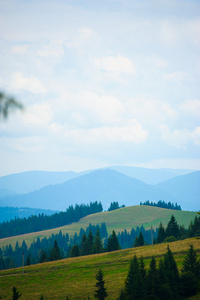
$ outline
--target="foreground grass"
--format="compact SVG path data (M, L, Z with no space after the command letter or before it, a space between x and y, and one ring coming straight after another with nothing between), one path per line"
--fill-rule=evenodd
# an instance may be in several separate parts
M107 289L109 300L115 299L118 297L120 289L124 286L124 282L126 278L129 266L130 259L136 254L138 257L143 256L145 259L145 263L148 267L152 256L155 256L157 261L166 253L167 244L162 244L158 245L134 248L113 252L75 258L70 258L54 262L50 262L26 267L24 269L24 276L22 273L22 268L8 270L0 272L0 296L4 299L11 299L12 291L12 286L16 286L22 294L20 300L31 299L40 299L41 293L45 299L66 299L67 295L70 300L79 299L88 299L88 295L92 299L94 299L95 284L96 282L95 275L100 267L104 273L105 285ZM198 252L198 256L200 257L200 239L195 238L170 243L170 248L173 253L179 268L181 267L184 256L191 243Z
M29 248L31 243L39 237L40 239L51 236L53 233L56 234L61 230L63 234L67 233L72 237L75 233L79 234L81 227L85 229L89 226L90 222L94 225L100 224L105 221L107 228L108 232L110 235L113 229L117 233L125 229L129 231L133 228L139 227L143 225L145 229L149 229L152 225L154 229L159 227L160 221L165 227L169 221L172 214L174 215L179 225L184 225L187 229L192 219L193 221L197 214L195 212L187 211L182 211L172 210L148 206L142 206L138 205L122 208L114 211L108 212L104 212L90 215L73 224L49 230L31 233L8 238L0 239L0 247L2 247L11 244L14 248L17 240L21 246L23 239Z

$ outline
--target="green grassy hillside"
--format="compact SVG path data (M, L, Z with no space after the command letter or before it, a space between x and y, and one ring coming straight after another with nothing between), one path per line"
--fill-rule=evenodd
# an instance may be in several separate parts
M109 235L113 229L117 232L122 231L125 229L128 231L139 226L139 227L143 225L146 230L152 226L156 229L161 221L165 227L169 221L172 214L174 215L179 225L184 225L187 229L192 219L193 221L197 214L195 212L187 211L183 211L171 210L160 208L148 206L134 206L122 208L114 211L108 212L104 212L90 215L73 224L49 230L42 231L18 236L14 237L6 238L0 240L0 247L2 247L10 244L14 247L18 240L20 245L24 239L28 246L39 236L41 238L45 237L49 237L52 233L57 234L60 230L64 233L68 233L70 236L75 234L75 232L79 233L81 227L85 229L91 222L93 225L100 224L105 221Z
M94 299L95 284L96 282L95 276L100 267L104 271L105 286L107 289L109 300L116 299L119 294L120 289L124 286L124 282L126 278L129 266L130 259L136 254L138 257L143 256L146 265L149 265L151 257L155 256L157 263L166 251L168 244L161 244L157 245L134 248L113 252L75 258L70 258L54 262L51 262L25 267L23 276L22 272L22 268L0 271L0 296L5 300L11 299L13 285L17 287L22 294L20 300L39 300L42 293L44 299L66 299L67 295L70 300L81 299L87 299L90 295L90 299ZM191 244L198 252L198 257L200 257L200 240L196 238L189 239L170 243L170 248L173 253L179 268L180 269L185 254Z

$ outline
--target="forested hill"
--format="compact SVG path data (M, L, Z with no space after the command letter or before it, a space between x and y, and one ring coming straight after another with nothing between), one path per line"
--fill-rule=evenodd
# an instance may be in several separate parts
M88 205L81 204L83 205L75 205L75 207L71 206L65 211L67 212L62 212L56 213L52 215L46 215L42 214L38 216L32 216L28 218L11 220L10 222L4 222L0 224L0 238L3 238L28 233L35 232L58 227L65 225L71 224L73 222L77 222L82 218L88 215L104 211L103 210L102 204L97 202L97 201Z

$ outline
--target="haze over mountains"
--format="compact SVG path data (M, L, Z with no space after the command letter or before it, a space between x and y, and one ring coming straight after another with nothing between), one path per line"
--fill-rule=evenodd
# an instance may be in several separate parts
M160 200L175 202L181 205L183 210L199 210L200 196L200 171L193 172L190 170L175 170L165 169L155 170L142 168L126 167L113 167L102 169L78 173L72 172L44 172L38 171L28 172L6 176L0 178L0 189L9 190L13 194L8 197L2 195L0 198L0 206L23 207L57 210L64 210L71 205L100 201L102 202L104 209L107 209L112 201L118 201L120 205L125 205L127 206L136 205L147 200L158 202ZM23 194L13 195L14 192Z

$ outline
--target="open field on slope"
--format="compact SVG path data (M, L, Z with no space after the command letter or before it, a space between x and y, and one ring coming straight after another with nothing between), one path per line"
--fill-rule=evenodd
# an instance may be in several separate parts
M145 229L149 229L152 225L154 229L158 227L161 221L165 227L169 221L172 214L174 215L179 225L184 225L187 229L192 219L193 221L197 214L195 212L187 211L183 211L171 210L160 208L148 206L132 206L119 209L114 211L108 212L104 212L90 215L82 219L78 222L72 224L49 230L42 231L8 238L0 239L0 247L2 247L10 244L14 247L17 240L20 245L24 239L28 246L32 243L34 239L41 238L48 237L53 234L59 233L60 229L64 233L68 233L70 236L75 234L75 231L78 235L81 227L85 229L90 223L94 225L102 223L100 222L105 222L107 227L108 233L109 234L114 230L117 232L122 231L125 229L128 231L139 226L139 227L143 225Z
M66 299L67 295L70 300L79 299L87 299L90 295L90 299L94 299L95 284L96 282L95 275L100 267L104 273L105 284L109 296L108 297L109 300L116 299L119 294L120 289L124 286L124 282L126 278L129 266L130 259L136 254L138 257L143 256L145 259L145 264L149 265L151 257L155 256L157 263L162 256L166 253L167 244L159 244L159 245L139 247L113 252L74 258L70 258L54 262L51 262L30 266L24 268L24 275L22 275L22 268L0 271L0 296L5 300L11 299L12 289L13 285L17 287L22 294L20 300L30 299L39 300L41 293L45 299ZM184 256L191 243L198 252L198 257L200 257L200 239L195 238L174 242L169 244L179 268L181 267Z

